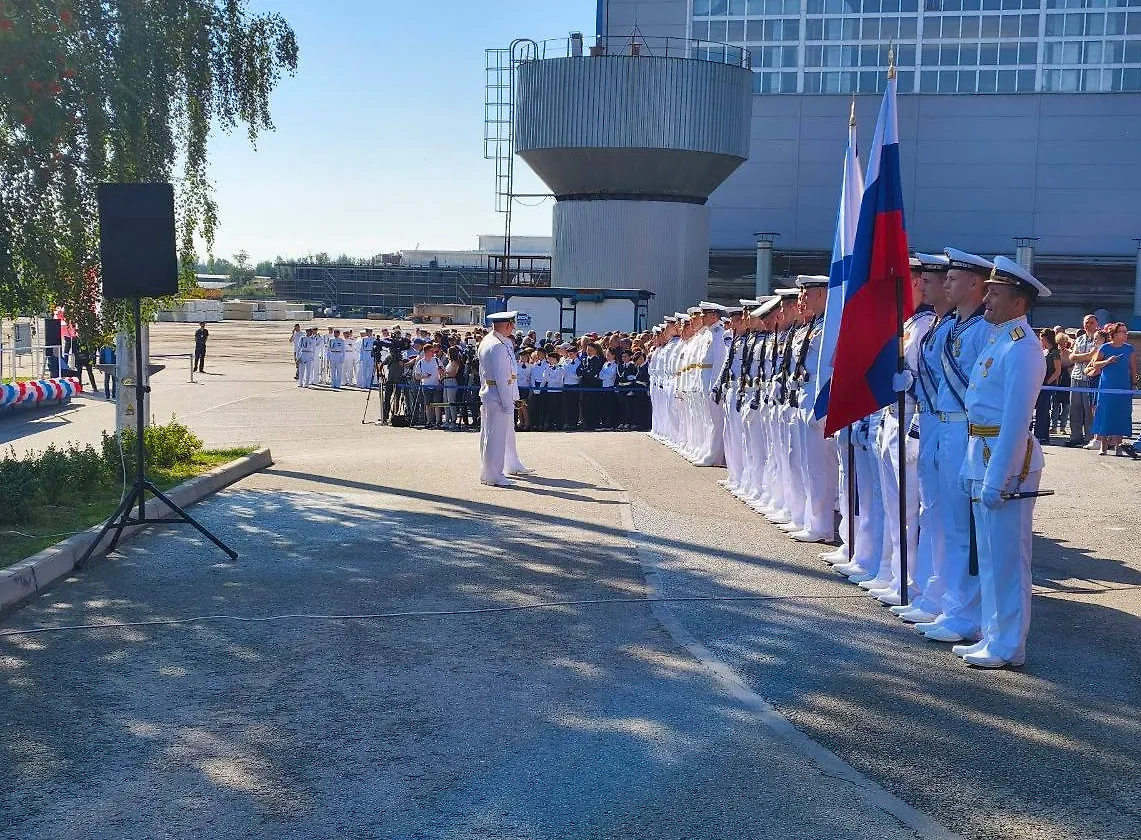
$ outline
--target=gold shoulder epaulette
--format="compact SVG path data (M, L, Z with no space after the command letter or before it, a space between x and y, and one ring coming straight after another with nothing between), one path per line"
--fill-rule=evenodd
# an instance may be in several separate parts
M1025 337L1026 333L1024 329L1020 325L1011 330L1010 335L1012 341L1016 341L1020 340Z

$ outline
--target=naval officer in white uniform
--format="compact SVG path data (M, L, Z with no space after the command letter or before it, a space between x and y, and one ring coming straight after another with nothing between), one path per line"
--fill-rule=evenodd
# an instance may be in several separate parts
M528 475L534 473L519 461L516 449L514 418L516 402L519 398L515 361L513 336L517 312L510 311L489 315L487 319L491 324L491 330L481 341L477 350L480 371L481 425L480 445L481 463L480 481L485 485L512 486L506 475Z
M1028 431L1045 373L1044 356L1025 315L1038 298L1050 296L1050 291L1024 268L1006 257L998 256L986 285L985 319L993 328L973 369L966 394L969 434L967 454L961 470L961 481L973 500L976 526L981 607L982 639L974 645L956 645L952 650L969 665L988 669L1023 665L1030 618L1032 531L1034 502L1044 464L1040 444Z

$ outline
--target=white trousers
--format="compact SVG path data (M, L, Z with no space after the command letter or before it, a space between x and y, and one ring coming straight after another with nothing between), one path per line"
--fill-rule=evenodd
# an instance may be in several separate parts
M806 495L806 500L803 524L805 530L832 539L835 535L835 509L838 474L838 467L833 442L824 438L822 423L815 426L803 419L800 423L803 445L802 462L802 472Z
M375 365L371 356L360 356L358 363L357 376L357 386L363 388L371 388L375 377Z
M878 576L882 557L884 536L883 503L880 486L880 461L875 445L875 425L873 425L867 448L856 446L856 468L858 512L856 550L853 561L870 574Z
M980 593L978 577L969 575L970 514L971 506L969 498L959 487L959 474L966 455L968 439L967 421L939 422L939 473L940 504L944 527L944 543L945 547L944 572L945 587L941 623L951 630L966 638L973 637L980 629Z
M481 466L480 481L496 481L505 478L505 471L515 471L522 468L516 449L513 410L504 411L498 406L490 407L485 401L481 406L481 422L480 445Z
M996 509L990 509L980 503L975 503L976 529L978 537L982 632L986 644L984 652L1021 665L1025 658L1025 648L1031 613L1031 571L1034 498L1006 501ZM1006 489L1030 492L1038 491L1041 475L1040 471L1031 473L1017 486ZM974 481L972 495L978 498L982 490L982 482Z
M881 436L882 492L884 504L884 524L886 535L885 541L890 540L891 583L890 587L895 593L902 590L901 572L900 513L900 466L898 456L898 445L901 432L906 436L906 429L901 430L899 419L890 413L884 413ZM909 601L917 592L914 582L916 578L911 567L917 552L919 499L918 479L914 460L917 456L918 441L905 439L905 462L903 466L905 505L904 535L909 567L908 573Z
M919 498L919 535L914 578L921 590L914 606L935 615L941 614L943 606L945 551L945 531L940 507L938 418L930 413L919 414L919 457L917 467Z
M337 355L330 355L328 360L330 369L329 373L330 379L330 383L333 388L341 388L344 365L344 357L342 353Z

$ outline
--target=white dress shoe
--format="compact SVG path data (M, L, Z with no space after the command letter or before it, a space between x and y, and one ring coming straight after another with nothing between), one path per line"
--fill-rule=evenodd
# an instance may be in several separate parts
M791 515L781 511L777 511L771 514L766 514L766 518L772 523L778 525L785 524L791 522Z
M509 481L506 477L495 478L497 479L488 480L480 479L480 483L488 486L509 487L513 486L513 483Z
M778 524L778 528L786 533L794 533L803 530L803 526L794 522L788 522L784 523Z
M848 579L850 582L858 584L869 581L874 580L875 576L867 572L861 573L856 573L849 576Z
M806 529L791 534L791 537L798 542L809 543L825 543L829 542L831 538L829 536L810 531Z
M891 581L880 578L878 576L866 580L857 584L862 588L866 590L881 589L887 587Z
M986 646L986 640L981 640L972 644L957 644L952 647L952 653L960 657L970 654L982 652Z
M938 617L921 609L909 607L903 608L901 607L904 611L897 614L900 619L906 623L913 624L933 622ZM893 611L898 608L892 607Z
M957 643L965 640L963 636L953 631L942 625L938 625L929 630L923 632L924 637L934 641L949 643Z
M885 605L890 606L896 606L901 605L902 601L900 593L890 590L885 591L881 590L871 593L876 600Z
M821 553L818 558L823 561L834 565L847 563L848 559L847 554L841 549L837 549L832 551Z
M535 470L527 467L523 467L516 469L507 471L506 475L517 476L529 476L535 474Z
M1019 667L1023 665L1023 661L1016 661L1006 660L995 655L991 654L984 649L979 652L966 654L962 658L967 665L979 668L992 669L996 669L1008 667Z

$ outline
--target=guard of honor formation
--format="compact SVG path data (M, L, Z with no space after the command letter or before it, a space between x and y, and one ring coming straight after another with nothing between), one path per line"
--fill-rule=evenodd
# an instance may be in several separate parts
M904 417L894 404L825 439L823 419L814 415L828 277L800 276L795 287L730 308L704 302L655 326L655 347L649 360L653 424L650 435L699 466L726 465L728 491L801 543L835 543L835 512L840 511L839 546L820 557L930 640L953 644L952 651L969 665L988 669L1023 665L1030 617L1033 505L1045 461L1030 426L1046 363L1026 317L1030 306L1051 292L1017 263L1001 256L992 261L948 247L943 254L916 254L911 261L911 287L917 310L904 326L904 370L892 379L895 392L904 394ZM900 580L898 435L905 435L905 480L907 581ZM849 524L849 470L854 471L854 520ZM848 464L849 436L855 458Z
M297 370L298 387L307 387L317 384L326 384L337 390L345 385L367 389L373 385L375 378L375 361L373 357L373 346L376 340L372 329L365 329L361 336L354 338L352 329L345 330L343 336L341 330L330 327L326 334L322 334L313 326L302 331L295 331L292 338Z

